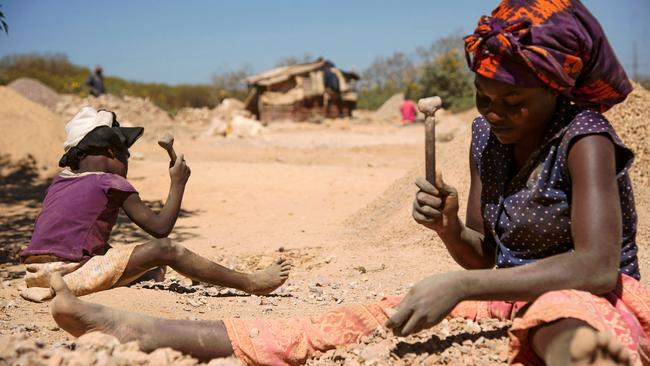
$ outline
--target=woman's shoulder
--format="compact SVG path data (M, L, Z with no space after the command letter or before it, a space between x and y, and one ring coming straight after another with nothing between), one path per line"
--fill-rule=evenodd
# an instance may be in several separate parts
M490 130L489 125L486 119L482 116L478 116L473 120L471 129L472 133L471 144L471 158L478 166L481 158L486 147L490 136Z
M601 112L585 109L577 112L568 124L560 142L559 150L563 159L568 159L569 152L576 141L584 137L592 135L600 135L608 137L614 145L617 164L617 176L620 176L628 170L632 163L635 154L629 149L618 135L610 122Z
M625 146L623 142L616 132L614 127L606 117L601 113L593 110L583 109L576 112L572 119L570 121L563 136L562 141L563 144L570 145L578 137L590 135L605 135L609 137L615 145Z
M471 129L472 133L472 144L479 144L484 145L487 141L489 137L490 133L490 129L489 124L486 119L482 116L478 116L473 120Z

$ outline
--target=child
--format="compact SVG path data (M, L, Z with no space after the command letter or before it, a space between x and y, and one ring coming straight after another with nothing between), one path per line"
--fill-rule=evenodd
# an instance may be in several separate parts
M290 267L289 263L281 260L263 270L250 274L238 273L210 261L167 239L173 228L179 213L182 197L191 172L181 154L169 170L171 182L167 201L159 213L155 213L142 202L135 188L126 180L130 147L143 134L143 127L120 127L114 113L85 107L66 125L65 153L59 162L59 166L68 168L55 178L47 191L42 210L37 218L30 244L21 254L22 261L27 264L26 289L21 293L25 298L35 301L43 301L53 296L48 281L52 272L60 272L74 295L82 295L128 284L149 271L167 265L194 280L239 289L246 292L261 295L270 293L287 280ZM145 244L108 246L109 238L120 208L142 229L157 239Z
M417 222L437 232L454 259L467 270L433 275L416 284L402 300L391 298L378 303L339 308L315 319L263 320L228 319L222 322L193 322L143 318L76 300L56 277L52 280L58 294L51 311L61 327L76 335L98 329L115 335L123 341L146 338L145 350L168 346L200 357L236 354L242 361L253 364L296 364L321 351L358 340L387 318L381 312L398 306L385 325L404 336L432 326L448 315L472 318L489 317L513 320L510 336L511 364L584 365L648 365L650 329L650 291L640 283L635 239L636 215L628 170L633 157L600 112L623 100L632 89L598 22L579 0L502 1L489 17L482 17L474 34L465 39L471 69L476 73L476 104L482 116L473 122L470 156L471 185L465 224L458 217L459 201L457 191L438 176L435 186L421 179L412 214ZM185 339L210 337L209 347L171 337L151 341L144 335L169 326ZM106 321L116 325L110 329L102 326ZM254 327L256 336L247 336Z

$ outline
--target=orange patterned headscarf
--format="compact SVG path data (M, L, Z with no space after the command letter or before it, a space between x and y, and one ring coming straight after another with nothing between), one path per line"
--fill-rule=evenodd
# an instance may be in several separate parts
M579 0L503 0L490 16L481 17L473 34L465 37L465 47L469 67L476 73L488 78L525 87L545 86L566 96L578 105L603 112L625 99L632 88L623 68L617 59L599 23Z

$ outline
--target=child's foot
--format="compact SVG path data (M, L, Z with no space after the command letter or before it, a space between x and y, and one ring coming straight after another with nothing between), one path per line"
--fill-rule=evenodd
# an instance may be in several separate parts
M51 304L51 312L55 321L60 327L76 337L90 332L97 331L115 336L122 342L126 342L138 339L138 335L136 331L137 327L133 327L133 321L130 314L117 312L101 305L89 303L76 298L68 288L59 273L53 273L51 277L51 285L56 295Z
M572 339L569 345L569 351L572 365L630 365L630 356L628 350L614 337L604 332L600 332L588 326L581 326L576 330Z
M257 295L267 295L279 287L288 279L291 266L289 262L284 259L278 259L275 263L265 269L249 274L249 284L245 290L246 292Z

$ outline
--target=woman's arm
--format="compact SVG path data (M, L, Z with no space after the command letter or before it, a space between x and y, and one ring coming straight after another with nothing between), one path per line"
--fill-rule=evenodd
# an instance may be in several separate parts
M600 294L611 291L616 285L620 260L622 229L622 217L616 174L615 147L608 137L597 135L589 135L576 141L569 152L568 167L572 183L571 228L575 251L546 258L528 265L494 271L467 272L462 278L467 299L514 300L531 300L546 292L561 289L575 289Z
M572 182L571 227L575 250L543 259L527 265L504 269L461 271L432 276L416 284L398 307L399 311L386 324L400 333L407 334L434 325L445 317L458 302L465 300L512 300L530 301L547 292L564 289L575 289L600 294L613 290L617 281L621 247L622 223L620 202L616 177L616 166L614 145L608 137L597 135L589 135L576 141L569 152L568 167Z
M455 188L444 183L441 176L437 176L437 181L435 186L423 179L419 179L415 182L420 189L416 195L413 211L413 218L419 223L435 231L442 240L450 254L458 264L467 269L485 269L494 267L494 252L495 248L485 243L483 232L483 222L480 205L480 197L482 186L477 167L472 162L470 156L470 172L471 176L466 217L467 224L463 223L458 216L458 194Z

